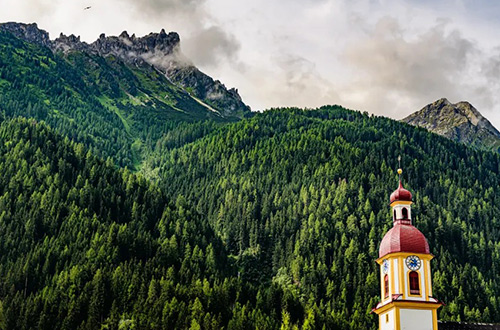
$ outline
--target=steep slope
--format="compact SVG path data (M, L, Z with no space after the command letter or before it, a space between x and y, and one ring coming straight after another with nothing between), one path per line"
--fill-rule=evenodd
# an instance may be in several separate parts
M415 126L419 126L458 142L473 146L477 148L499 151L500 143L500 132L468 102L461 102L454 104L443 98L432 103L420 110L401 120Z
M61 52L66 55L76 51L91 55L98 55L105 58L111 57L120 59L126 63L138 67L151 66L162 73L169 81L173 82L182 89L189 92L190 96L207 110L218 113L224 117L240 117L251 109L243 103L235 88L229 90L219 81L213 79L200 71L180 52L180 36L174 32L167 33L162 29L160 33L151 33L143 37L129 36L125 30L118 36L107 36L103 34L94 42L90 44L80 41L80 38L73 35L67 36L62 34L56 39L51 41L47 32L39 29L36 24L10 23L0 24L0 30L8 31L19 38L51 48L55 52Z
M480 152L423 130L385 118L372 117L337 107L326 107L316 110L282 109L256 114L253 118L219 128L201 139L179 148L162 147L143 169L155 168L158 181L169 194L183 194L208 219L235 259L245 281L266 286L268 280L281 286L286 294L295 298L283 308L291 323L306 327L314 319L314 328L363 329L376 329L376 318L369 314L379 298L379 274L375 262L380 241L392 223L388 202L390 193L397 187L397 156L402 154L405 185L414 194L416 226L424 233L436 258L433 262L434 296L447 303L439 312L442 320L500 321L499 304L500 288L498 273L500 266L500 223L496 215L500 213L500 156L490 152Z
M500 225L496 216L500 211L500 155L471 149L420 129L385 118L372 117L335 106L311 111L292 109L272 110L230 125L210 127L185 123L178 136L166 135L158 141L157 152L142 169L146 174L154 173L161 187L94 157L83 146L59 137L44 125L24 118L1 123L0 133L0 298L8 329L98 329L102 328L177 329L197 328L210 329L293 329L376 329L376 318L369 312L379 298L379 273L374 261L381 238L391 224L387 199L398 183L394 171L399 153L403 156L405 186L414 193L416 226L425 234L436 257L433 263L434 295L448 304L439 312L441 320L500 321L498 270L500 266ZM177 144L178 139L194 142Z
M62 36L54 41L50 40L48 34L33 24L8 23L0 25L0 109L5 117L25 116L45 121L64 135L83 143L99 156L113 158L120 166L138 170L144 156L154 145L157 139L182 122L188 122L209 120L219 122L235 121L249 108L228 107L224 108L215 103L207 103L179 84L172 82L163 72L140 57L124 59L116 55L118 48L122 51L125 44L114 46L116 37L102 38L92 45L83 43L73 36L68 37ZM132 45L136 49L150 49L151 45L158 49L155 59L168 59L171 49L178 47L178 35L161 33L136 39ZM239 98L239 106L244 106Z

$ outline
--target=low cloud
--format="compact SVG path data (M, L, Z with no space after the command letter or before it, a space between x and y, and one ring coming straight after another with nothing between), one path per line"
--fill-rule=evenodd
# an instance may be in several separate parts
M166 11L173 12L186 12L186 13L195 11L203 5L207 0L153 0L133 1L129 0L129 2L135 4L138 10L137 12L144 12L150 15L152 14L161 16L165 14Z
M57 0L4 0L0 21L13 21L36 22L54 37L60 33L82 35L82 40L93 42L101 32L115 36L125 29L139 36L163 29L180 33L182 53L204 72L230 86L238 87L244 101L256 109L283 106L315 107L324 104L337 103L349 107L397 118L401 118L438 98L446 97L453 102L468 100L500 127L500 48L493 48L499 43L496 31L500 25L497 19L500 7L490 4L482 6L448 0L439 3L408 0L396 1L301 0L279 1L253 0L242 6L240 2L223 0L85 0L81 2ZM151 62L162 61L156 54L148 54L146 59ZM86 6L91 6L91 10L82 10Z
M193 35L192 35L182 43L182 50L197 64L204 67L217 65L229 61L234 62L238 60L237 55L240 49L240 44L234 36L226 32L221 28L217 26L211 26L211 27L204 29Z
M446 31L446 22L440 22L426 31L412 38L406 36L405 31L396 19L387 17L379 20L371 34L347 47L344 54L344 61L353 68L356 78L351 85L345 88L346 94L352 95L353 103L366 106L366 102L370 102L370 108L380 113L388 114L394 117L400 116L400 112L414 111L426 104L421 104L423 100L433 100L442 97L448 97L452 99L459 99L463 96L461 92L469 86L469 77L474 65L474 57L479 56L480 52L473 42L462 36L458 30Z
M334 100L339 100L339 97L335 91L331 83L322 77L318 71L314 63L300 56L293 54L283 54L279 56L272 57L265 66L248 64L245 70L241 73L244 79L241 79L242 84L238 85L241 89L250 94L250 97L257 100L264 100L266 103L258 103L252 104L254 110L263 110L270 107L283 107L287 106L308 107L314 107L322 105L335 103Z
M237 61L237 53L240 49L240 45L236 38L229 32L221 28L218 21L206 8L206 0L148 0L144 1L128 0L123 0L135 7L135 12L141 13L144 19L159 21L169 25L167 29L173 26L181 26L183 31L176 31L181 33L182 42L181 43L182 52L184 53L198 65L206 67L212 67L218 64L233 61Z

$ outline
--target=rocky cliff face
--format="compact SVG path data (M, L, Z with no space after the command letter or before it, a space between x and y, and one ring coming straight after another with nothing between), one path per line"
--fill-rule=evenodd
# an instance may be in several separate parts
M81 41L79 37L73 35L67 36L62 34L54 40L50 40L49 35L46 31L39 29L36 24L10 23L0 24L0 30L7 31L26 41L43 45L55 52L61 52L65 54L75 51L106 57L113 56L131 65L151 65L161 72L174 83L183 88L193 97L199 101L215 109L224 116L241 116L251 109L244 104L236 89L228 89L219 81L213 79L196 68L181 52L179 35L174 32L166 33L163 29L158 33L151 33L142 37L131 36L125 31L118 36L107 36L102 33L97 40L90 44Z
M144 60L149 63L163 69L163 62L167 62L173 61L175 56L181 56L180 51L180 38L178 34L174 32L167 33L162 29L160 33L150 33L149 35L139 38L134 35L130 36L126 31L122 32L118 37L112 36L107 37L103 34L94 42L89 46L92 50L102 56L114 55L129 63L135 63L138 61ZM151 58L158 57L156 64Z
M461 102L454 104L450 103L447 99L443 98L432 103L402 120L407 123L416 126L422 127L453 140L483 149L492 149L497 150L500 145L500 132L476 109L468 102Z
M15 36L22 39L32 43L36 43L50 48L52 44L49 35L46 31L39 29L36 23L28 24L24 24L11 22L0 24L0 31L6 31L11 33Z

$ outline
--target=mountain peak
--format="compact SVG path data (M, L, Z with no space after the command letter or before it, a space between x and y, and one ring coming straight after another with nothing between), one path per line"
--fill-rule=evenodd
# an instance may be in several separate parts
M130 36L127 31L123 31L119 36L106 36L103 32L97 40L89 44L81 41L79 36L71 35L67 36L61 33L59 37L54 40L50 40L49 35L46 31L39 29L36 23L29 24L10 22L0 24L0 31L6 31L25 41L47 47L55 53L60 52L64 55L76 51L103 57L112 56L130 65L154 67L158 71L162 73L173 83L184 89L191 97L211 111L215 108L224 116L240 116L244 113L250 111L249 107L243 103L236 90L229 90L221 83L213 79L196 68L192 62L182 54L180 47L180 35L175 32L167 32L162 28L159 33L152 32L142 37Z
M401 120L415 126L419 126L458 142L469 144L482 149L497 149L500 144L500 133L473 105L466 101L462 101L452 105L445 97L429 104L420 110Z
M107 36L103 34L95 41L89 45L92 52L104 57L112 55L128 63L141 63L145 62L161 69L166 70L172 61L180 57L180 36L175 32L166 33L163 28L159 33L151 33L145 36L136 38L134 34L131 38L127 31L123 31L119 36Z
M14 36L32 43L40 44L47 47L51 47L51 42L49 37L49 33L46 31L38 28L38 25L35 23L28 24L24 23L10 22L5 23L0 23L0 31L6 31L12 33Z
M446 106L444 105L451 105L451 102L446 98L442 98L438 100L432 103L433 104Z

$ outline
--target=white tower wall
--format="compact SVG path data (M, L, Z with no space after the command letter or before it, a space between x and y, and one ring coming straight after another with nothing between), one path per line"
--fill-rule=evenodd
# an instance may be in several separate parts
M400 309L400 318L401 330L439 330L433 328L433 319L432 310L404 309Z
M395 309L387 311L387 312L380 315L380 330L395 330Z

